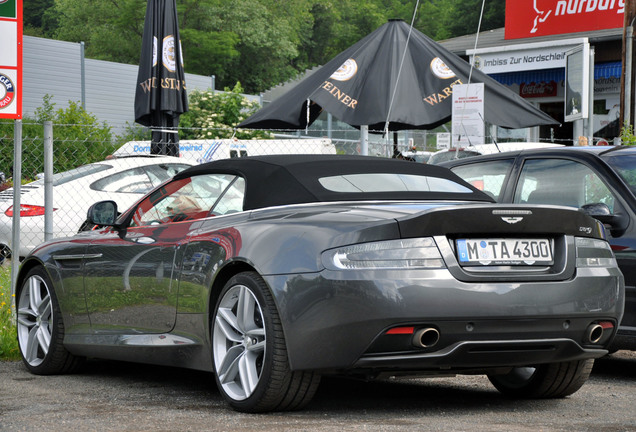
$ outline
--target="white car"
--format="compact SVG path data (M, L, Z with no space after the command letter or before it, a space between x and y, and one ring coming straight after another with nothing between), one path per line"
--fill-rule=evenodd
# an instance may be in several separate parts
M101 200L114 200L121 209L129 207L147 192L193 164L180 158L160 156L115 158L82 166L53 176L53 194L52 233L53 237L64 237L76 234L86 219L87 210L94 203ZM44 241L44 178L21 186L20 211L20 235L19 256L24 257L34 247ZM14 194L13 188L0 192L0 264L14 249L12 243L13 205Z
M445 149L436 152L431 155L427 163L430 164L437 164L451 160L464 158L474 156L519 150L539 148L560 147L564 145L551 143L525 142L508 142L504 143L490 144L473 145L465 147Z

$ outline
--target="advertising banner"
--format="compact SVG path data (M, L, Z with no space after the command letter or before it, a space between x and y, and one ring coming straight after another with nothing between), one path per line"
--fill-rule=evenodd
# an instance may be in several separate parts
M502 47L492 47L466 51L477 69L488 74L514 72L545 69L564 68L566 64L566 54L569 50L588 42L587 37L561 40L557 42L537 42L513 45Z
M604 29L623 28L625 0L506 0L505 23L505 39L512 39L600 30Z
M22 0L0 0L0 118L20 119L22 115Z
M452 99L453 104L452 121L452 143L454 147L465 147L471 145L479 145L484 144L485 140L484 101L484 83L477 83L475 84L466 84L456 85L453 90Z
M588 117L588 111L590 68L589 47L588 43L572 50L567 53L567 60L565 86L565 121L570 122Z

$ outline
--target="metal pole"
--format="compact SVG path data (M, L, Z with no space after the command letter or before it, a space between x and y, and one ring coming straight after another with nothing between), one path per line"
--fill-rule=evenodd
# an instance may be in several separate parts
M22 167L22 120L16 120L14 126L14 160L12 177L14 185L13 188L13 210L11 265L11 283L12 303L15 304L15 298L17 278L19 267L20 231L20 207L21 185L22 175L21 171Z
M360 128L361 146L361 150L360 154L366 156L368 156L368 125L362 125Z
M626 30L625 51L625 70L623 71L624 83L624 104L623 123L624 125L631 124L630 120L631 116L631 79L633 40L633 26L628 26Z
M53 129L51 121L44 121L44 182L45 186L44 195L44 241L47 241L53 238L53 183L52 179L53 175Z
M594 145L593 136L594 138L594 85L595 81L594 76L595 64L595 51L593 47L590 47L589 54L589 80L588 85L589 89L588 100L588 117L587 121L588 125L588 146Z
M85 44L82 40L80 43L80 54L81 76L81 105L84 110L86 110L86 100L85 67Z
M633 101L633 91L634 85L632 84L633 78L633 37L634 31L633 27L636 19L636 0L625 0L624 5L623 41L621 56L623 69L621 76L620 111L620 118L623 123L622 126L632 125L632 120L633 112L631 108Z

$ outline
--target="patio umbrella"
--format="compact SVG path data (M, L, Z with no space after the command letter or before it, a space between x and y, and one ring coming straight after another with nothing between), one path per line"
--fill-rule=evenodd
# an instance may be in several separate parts
M135 97L135 122L150 127L152 131L151 154L179 155L177 129L180 115L188 110L188 105L183 64L175 0L148 0Z
M301 129L312 123L323 109L353 127L368 125L369 131L384 132L387 119L389 130L431 129L450 121L452 112L452 87L457 84L471 83L484 83L485 122L508 128L518 128L559 123L551 117L533 106L518 95L478 70L472 69L468 63L439 44L401 20L391 20L343 52L284 94L238 125L241 128L270 129Z

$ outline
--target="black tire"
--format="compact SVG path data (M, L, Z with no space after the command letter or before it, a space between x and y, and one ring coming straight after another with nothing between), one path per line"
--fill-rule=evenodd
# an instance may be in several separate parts
M30 270L16 295L17 315L17 330L18 342L23 362L30 372L40 375L47 375L73 372L81 363L83 359L70 354L63 345L64 333L64 325L58 302L50 280L48 276L42 267L36 267Z
M223 288L214 309L211 325L212 354L216 379L219 390L231 407L237 411L254 413L258 412L296 410L305 406L314 396L320 380L320 375L306 371L290 371L285 340L279 316L271 294L263 279L256 272L244 272L232 277Z
M506 375L488 375L490 382L502 393L513 398L562 398L570 395L579 390L589 377L594 363L593 359L547 364L534 367L514 368Z
M0 264L4 263L5 260L11 258L11 250L8 246L4 244L0 244Z

